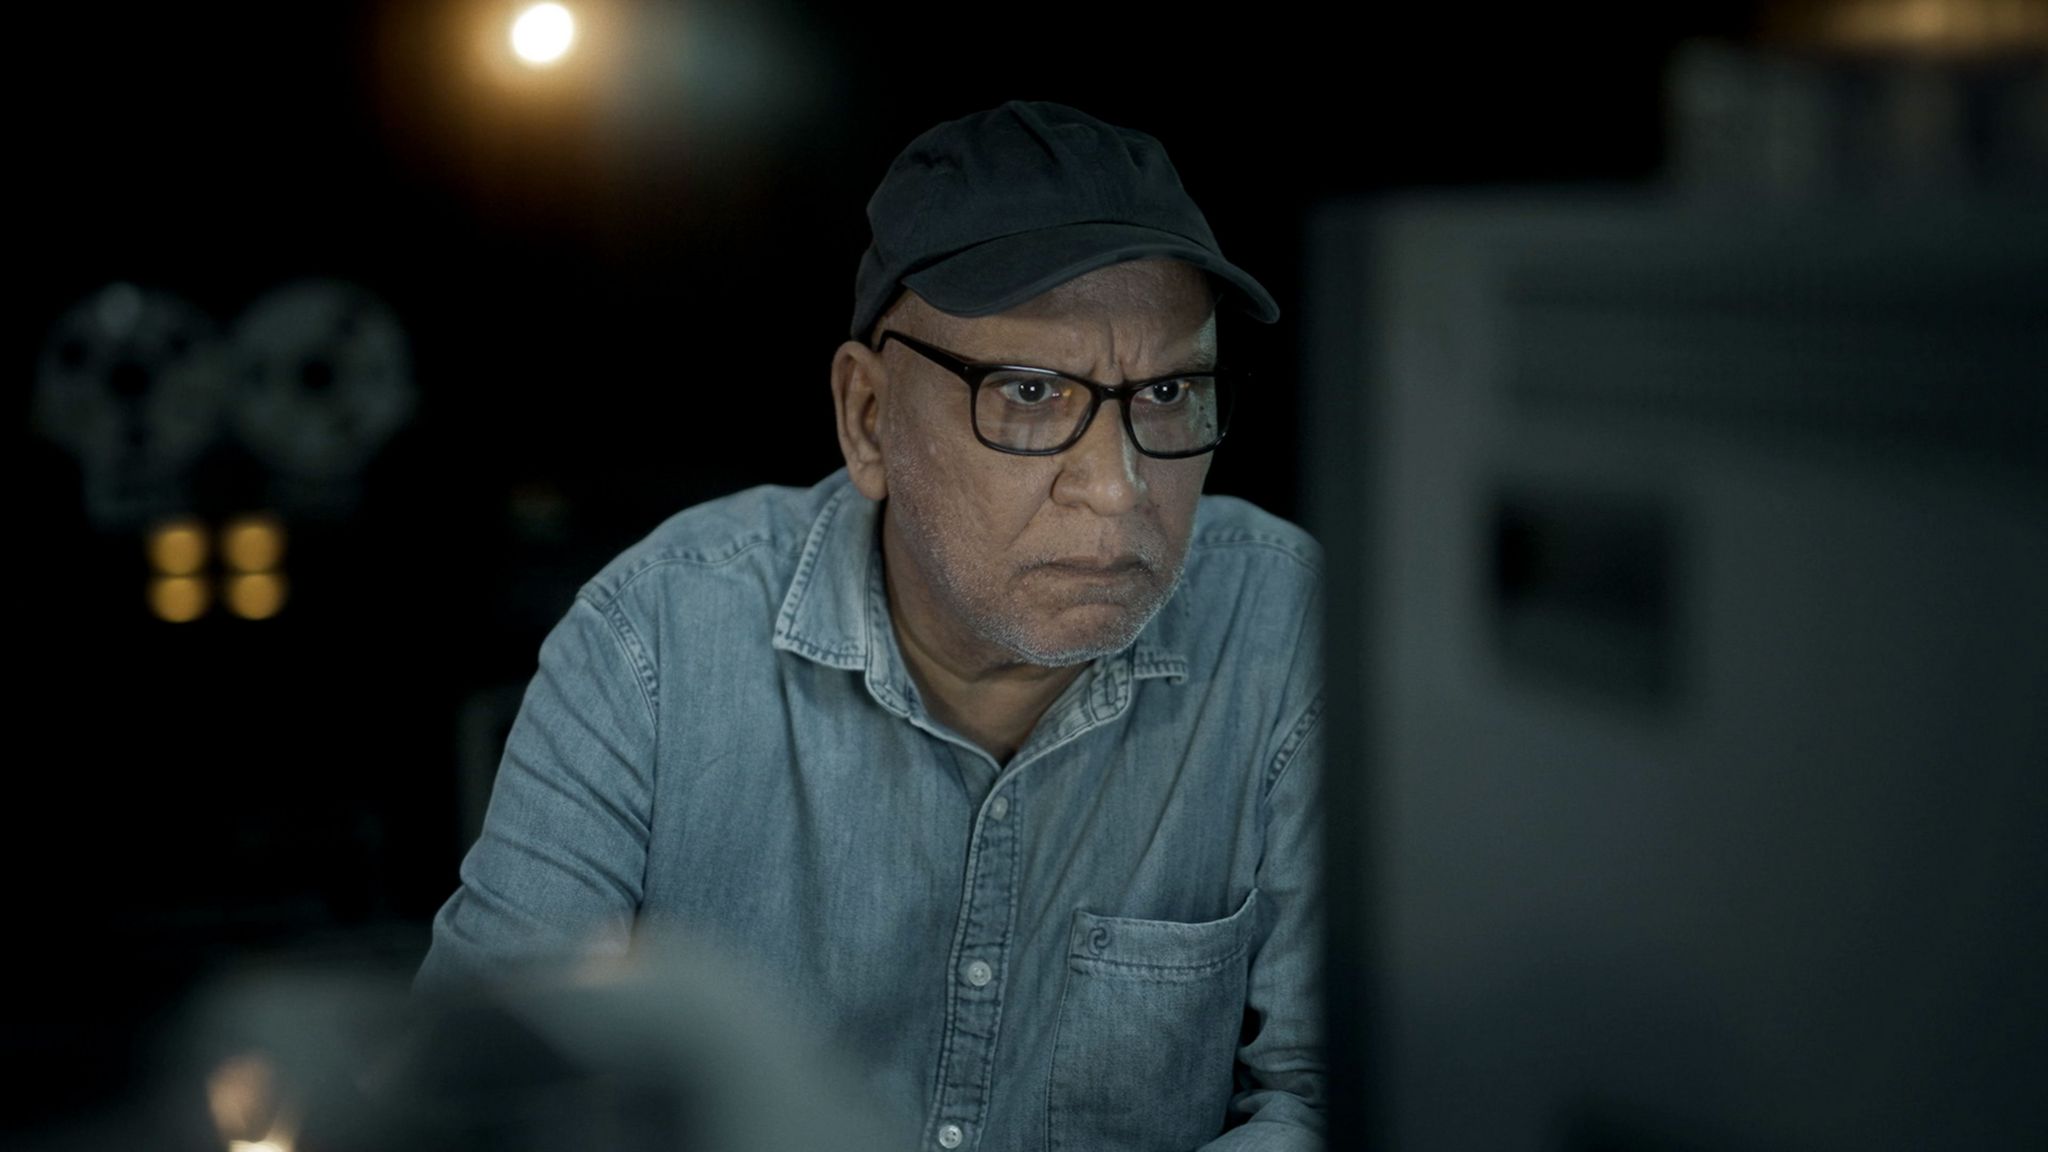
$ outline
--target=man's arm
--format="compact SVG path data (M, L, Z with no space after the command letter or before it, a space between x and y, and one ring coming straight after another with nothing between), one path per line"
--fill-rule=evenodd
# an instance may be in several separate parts
M1270 910L1270 927L1251 961L1246 1008L1256 1026L1238 1052L1239 1087L1230 1104L1230 1121L1238 1125L1203 1147L1208 1152L1319 1152L1323 1148L1325 1064L1322 1047L1322 875L1320 791L1322 770L1321 697L1317 698L1283 740L1273 762L1266 804L1267 842L1257 875L1262 907Z
M508 736L481 836L461 864L461 886L435 916L431 948L414 983L421 991L500 973L521 962L625 952L641 897L651 814L657 708L653 672L638 655L643 650L614 603L604 606L581 594L540 647L539 666Z

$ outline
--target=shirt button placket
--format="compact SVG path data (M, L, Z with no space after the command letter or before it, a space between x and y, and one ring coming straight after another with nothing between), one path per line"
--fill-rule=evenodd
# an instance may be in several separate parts
M971 841L954 956L955 976L948 993L950 1027L943 1037L939 1094L933 1105L930 1139L946 1150L966 1146L972 1126L984 1120L992 1089L995 1050L1001 1017L1003 982L999 980L1012 933L1019 848L1015 823L1005 819L1015 808L1012 782L987 800Z

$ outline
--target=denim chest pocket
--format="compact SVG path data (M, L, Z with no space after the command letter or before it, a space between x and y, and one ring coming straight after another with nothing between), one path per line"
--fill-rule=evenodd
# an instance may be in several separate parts
M1231 916L1210 922L1188 923L1102 916L1079 910L1074 913L1047 1095L1047 1149L1187 1150L1219 1133L1233 1089L1233 1067L1243 1021L1248 953L1258 920L1256 887Z

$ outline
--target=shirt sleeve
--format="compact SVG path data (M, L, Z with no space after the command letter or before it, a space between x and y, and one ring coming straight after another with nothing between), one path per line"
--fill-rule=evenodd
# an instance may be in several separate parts
M1257 874L1262 906L1271 918L1250 966L1246 1008L1249 1019L1247 1037L1238 1050L1238 1083L1229 1108L1230 1129L1203 1148L1209 1152L1320 1152L1324 1147L1324 1063L1322 1043L1322 856L1321 852L1322 700L1319 694L1285 737L1275 757L1266 805L1267 842Z
M415 990L428 991L480 977L489 979L519 964L625 953L641 898L651 820L656 723L653 673L616 603L603 607L581 595L541 645L538 668L510 730L481 833L460 867L461 885L435 916L430 950L415 980Z

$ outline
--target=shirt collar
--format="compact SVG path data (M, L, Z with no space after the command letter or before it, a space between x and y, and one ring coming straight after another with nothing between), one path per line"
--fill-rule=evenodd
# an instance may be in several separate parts
M772 645L828 667L866 671L870 690L887 706L906 715L916 694L896 645L886 594L879 535L880 505L860 494L842 468L820 486L831 492L812 523L776 621ZM1189 626L1187 599L1178 589L1129 648L1098 662L1097 673L1108 673L1110 682L1127 684L1134 679L1163 678L1176 683L1186 680L1188 666L1183 639Z

